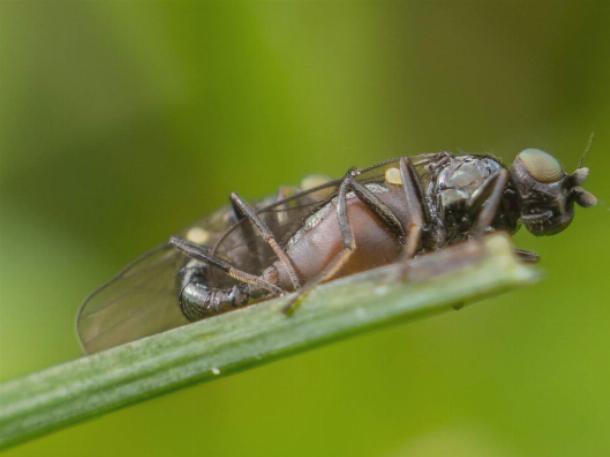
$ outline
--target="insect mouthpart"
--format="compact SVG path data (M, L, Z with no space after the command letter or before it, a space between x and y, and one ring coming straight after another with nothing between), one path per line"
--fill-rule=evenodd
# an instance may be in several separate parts
M526 214L521 216L522 220L526 221L529 223L534 223L544 221L544 220L552 218L553 214L553 212L549 210L548 210L541 213L537 213L533 212L534 213Z
M547 235L553 235L559 233L569 226L573 219L574 214L571 208L569 210L564 212L549 210L527 214L522 214L521 217L522 222L531 233L538 236Z

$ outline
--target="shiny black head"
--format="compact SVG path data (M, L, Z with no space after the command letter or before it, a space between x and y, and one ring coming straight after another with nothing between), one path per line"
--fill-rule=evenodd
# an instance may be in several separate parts
M566 228L571 222L574 216L574 202L583 207L593 206L598 202L594 195L580 187L589 174L589 169L585 167L576 169L573 174L568 174L564 171L556 158L542 150L534 149L526 149L519 153L511 167L511 179L519 195L519 200L521 220L528 230L535 235L550 235L558 233Z

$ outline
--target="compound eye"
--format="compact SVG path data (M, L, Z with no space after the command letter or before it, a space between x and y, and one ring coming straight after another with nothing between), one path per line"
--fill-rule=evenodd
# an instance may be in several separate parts
M528 148L520 152L518 156L531 176L539 182L548 183L558 181L563 175L563 170L558 160L551 155L541 150L532 148Z

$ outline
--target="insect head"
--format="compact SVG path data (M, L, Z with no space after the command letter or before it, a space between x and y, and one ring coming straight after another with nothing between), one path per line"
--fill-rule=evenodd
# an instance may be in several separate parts
M586 180L590 170L586 167L577 168L571 175L565 172L556 158L542 150L530 148L520 152L511 166L511 178L519 197L521 220L527 229L535 235L550 235L558 233L565 229L571 222L574 216L574 202L583 207L592 207L598 202L595 196L580 186Z

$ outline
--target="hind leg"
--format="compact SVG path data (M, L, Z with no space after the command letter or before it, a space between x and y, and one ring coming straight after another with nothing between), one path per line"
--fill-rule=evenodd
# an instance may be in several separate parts
M257 213L255 209L248 204L236 193L232 193L230 197L233 205L251 222L255 231L274 252L286 271L294 289L300 288L300 281L293 263L284 250L279 244L271 231Z
M235 267L228 262L211 254L205 247L198 245L180 237L172 236L169 242L172 246L178 249L191 258L220 269L230 277L240 282L263 289L276 294L282 294L284 290L272 283L258 276L246 272Z

